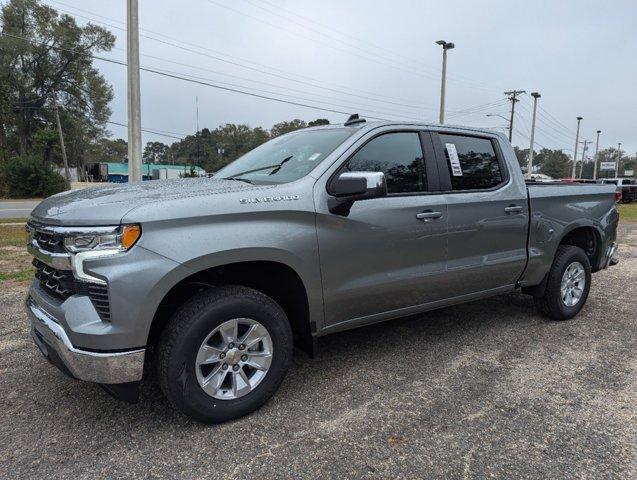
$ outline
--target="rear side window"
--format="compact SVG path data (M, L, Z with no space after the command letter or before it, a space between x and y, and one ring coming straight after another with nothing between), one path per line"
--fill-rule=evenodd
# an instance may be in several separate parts
M425 191L427 183L419 134L415 132L395 132L381 135L371 140L353 155L346 165L346 171L359 172L384 172L386 179L389 193L412 193Z
M503 182L504 177L491 139L460 135L439 134L445 153L453 190L476 190L493 188Z

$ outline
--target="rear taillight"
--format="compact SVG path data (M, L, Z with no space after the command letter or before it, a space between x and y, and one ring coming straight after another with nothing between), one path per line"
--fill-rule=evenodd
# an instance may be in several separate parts
M622 193L619 191L615 191L615 201L617 202L621 201L622 197Z

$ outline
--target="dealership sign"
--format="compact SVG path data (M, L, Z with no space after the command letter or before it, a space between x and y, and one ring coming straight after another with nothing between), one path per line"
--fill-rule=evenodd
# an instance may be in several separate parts
M625 170L624 172L624 176L629 176L629 177L634 175L634 171L632 170Z
M615 170L616 163L614 162L601 162L600 165L600 170L605 171L611 170Z

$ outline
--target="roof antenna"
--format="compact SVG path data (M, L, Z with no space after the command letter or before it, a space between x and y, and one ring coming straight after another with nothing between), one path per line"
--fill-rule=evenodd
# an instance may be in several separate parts
M359 123L363 123L367 121L363 118L359 118L359 114L352 114L344 124L344 126L348 126L355 125Z

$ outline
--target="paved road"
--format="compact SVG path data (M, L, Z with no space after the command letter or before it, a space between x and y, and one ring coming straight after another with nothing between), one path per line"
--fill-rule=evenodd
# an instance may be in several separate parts
M281 389L263 409L243 419L214 427L196 424L173 411L149 377L141 403L130 406L110 398L96 386L68 380L45 362L29 340L25 317L21 309L26 285L4 283L0 292L0 478L382 478L637 478L637 337L634 300L637 295L637 227L624 228L620 265L595 275L587 306L575 321L551 322L537 315L529 297L513 294L322 338L320 355L313 361L299 353Z
M0 219L5 218L27 217L35 207L41 200L39 199L14 200L0 199Z

